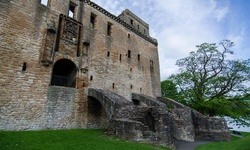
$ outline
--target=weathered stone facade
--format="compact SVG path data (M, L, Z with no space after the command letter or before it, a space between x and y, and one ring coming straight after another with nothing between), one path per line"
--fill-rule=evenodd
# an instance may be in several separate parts
M197 112L174 102L176 109L170 110L155 97L161 97L159 63L157 41L149 36L149 25L127 9L117 17L89 0L48 0L46 4L42 4L40 0L0 0L0 7L0 124L0 130L32 130L55 129L90 128L109 128L109 134L136 141L168 146L174 148L174 138L193 142L196 136L207 137L214 140L228 140L228 131L223 121L205 117Z
M1 63L0 70L0 94L0 108L1 110L0 129L13 130L39 129L54 128L85 128L88 124L88 101L87 88L98 88L112 91L130 100L132 92L146 94L153 97L160 96L160 87L159 64L157 45L157 41L149 36L148 25L143 21L128 10L124 11L121 16L117 17L107 11L96 4L88 0L48 0L47 6L41 3L40 0L22 0L18 1L14 0L1 0L0 5L0 41L0 59ZM72 102L71 113L73 110L71 125L59 124L52 126L47 124L50 113L49 110L57 111L56 105L53 101L58 101L60 97L55 95L51 96L52 91L56 91L57 86L65 86L65 88L76 88L71 96ZM127 20L130 18L134 20L133 25ZM125 20L123 16L127 16Z

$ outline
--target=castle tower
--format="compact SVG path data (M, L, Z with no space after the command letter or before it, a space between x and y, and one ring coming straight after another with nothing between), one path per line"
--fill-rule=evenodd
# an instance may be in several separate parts
M149 25L127 9L117 17L96 4L88 0L35 0L31 1L25 0L2 0L0 3L0 59L1 63L0 70L0 102L0 111L1 115L0 122L0 130L13 130L57 128L84 128L88 127L89 117L89 110L91 107L88 96L88 89L93 88L111 91L125 97L128 101L132 101L131 96L132 93L137 93L155 97L161 96L160 84L159 60L158 56L157 41L149 36Z

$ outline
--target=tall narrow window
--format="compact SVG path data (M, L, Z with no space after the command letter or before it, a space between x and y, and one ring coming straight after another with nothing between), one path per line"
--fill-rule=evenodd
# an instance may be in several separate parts
M108 22L107 27L107 35L111 36L112 28L112 24Z
M92 81L93 80L93 76L90 76L90 81Z
M113 83L112 86L113 90L115 87L115 83Z
M131 52L132 51L128 50L128 58L131 58Z
M92 29L93 28L95 27L96 19L96 15L92 13L91 14L90 21Z
M140 54L138 54L138 61L140 61Z
M27 64L28 63L24 62L22 67L22 71L26 71L27 65Z
M107 53L107 57L109 57L110 56L110 52L108 51Z
M130 38L130 34L128 34L128 38Z
M120 54L119 59L121 62L122 58L122 54Z
M70 1L69 8L68 16L74 18L75 17L75 13L76 3L75 5L72 1L71 3Z
M150 60L150 70L152 73L154 69L153 65L153 62L154 61Z
M154 61L150 60L150 67L153 67L153 62Z
M48 6L48 0L40 0L40 3L44 5Z
M130 19L130 24L133 25L133 21L134 20Z

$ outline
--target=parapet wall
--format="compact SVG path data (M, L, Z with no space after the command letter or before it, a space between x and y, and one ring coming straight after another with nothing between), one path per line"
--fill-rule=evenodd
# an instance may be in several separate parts
M190 140L192 141L192 136L203 138L215 141L230 141L231 139L230 133L229 131L225 120L221 118L209 117L205 116L202 114L193 109L174 101L174 100L166 98L159 97L158 99L164 103L168 103L174 106L173 112L175 112L175 115L180 117L175 117L173 118L174 126L176 126L176 130L174 130L174 132L179 134L174 134L177 135L183 135L187 134L191 135L191 136L185 136L191 138L182 139L187 141ZM182 123L177 123L181 121Z

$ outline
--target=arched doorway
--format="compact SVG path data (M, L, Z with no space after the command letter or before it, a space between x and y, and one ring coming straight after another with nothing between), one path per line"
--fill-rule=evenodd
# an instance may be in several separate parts
M109 120L105 110L102 105L96 98L89 96L88 97L88 128L107 128L109 123Z
M52 75L51 85L60 86L71 87L75 87L76 81L76 76L77 68L76 66L71 60L67 59L59 59L54 65Z

